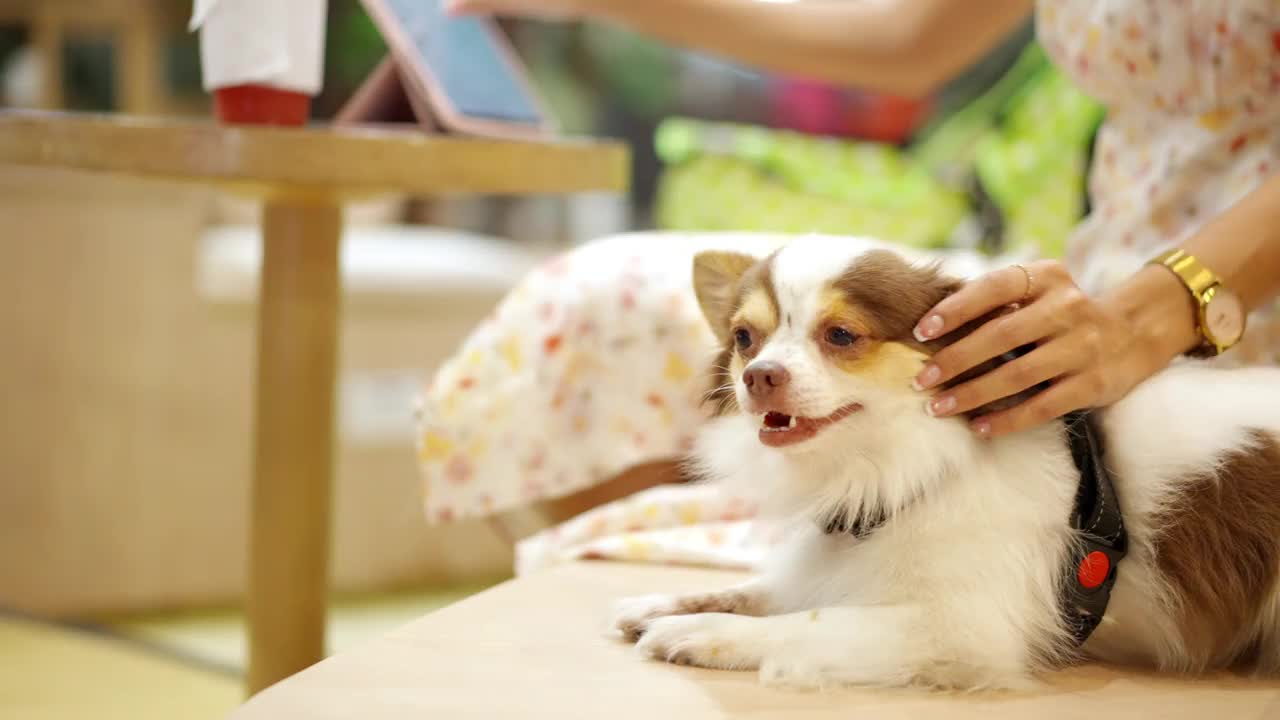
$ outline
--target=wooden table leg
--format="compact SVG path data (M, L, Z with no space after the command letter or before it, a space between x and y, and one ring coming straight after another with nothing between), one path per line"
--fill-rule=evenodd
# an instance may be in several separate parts
M40 63L41 83L39 106L45 110L61 110L64 105L64 89L63 84L64 74L63 55L65 47L64 25L55 7L40 7L31 19L31 37Z
M251 513L250 572L247 607L250 641L248 690L252 694L319 661L323 658L330 526L335 372L338 341L340 207L299 201L275 201L265 207L262 224L264 241L259 308L255 468Z
M117 31L115 73L115 85L120 107L125 113L137 115L157 114L161 111L160 102L163 93L162 74L164 66L162 29L153 6L149 4L133 11Z

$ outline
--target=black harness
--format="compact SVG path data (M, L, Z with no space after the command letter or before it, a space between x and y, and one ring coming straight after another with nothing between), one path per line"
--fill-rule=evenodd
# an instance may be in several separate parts
M1117 567L1127 551L1127 536L1120 507L1110 475L1104 461L1104 448L1091 411L1076 411L1064 417L1068 443L1080 476L1074 507L1069 519L1069 525L1077 534L1078 542L1074 545L1067 565L1061 604L1066 624L1078 646L1083 644L1097 627L1105 613L1117 575Z
M1076 533L1077 541L1073 546L1065 568L1060 605L1065 623L1078 647L1082 645L1097 627L1106 611L1117 574L1117 566L1126 553L1127 537L1122 516L1110 474L1105 465L1101 440L1090 411L1076 411L1063 417L1069 447L1080 477L1074 505L1067 523ZM889 520L888 512L850 518L848 511L837 511L822 525L827 534L846 533L863 540Z

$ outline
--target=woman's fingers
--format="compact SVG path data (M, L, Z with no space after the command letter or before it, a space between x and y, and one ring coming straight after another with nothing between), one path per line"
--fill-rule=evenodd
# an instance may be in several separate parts
M914 329L915 338L922 342L935 339L1007 305L1033 300L1064 280L1070 282L1069 276L1059 262L1043 261L1025 266L1015 265L989 273L967 284L957 292L943 300L923 317Z
M1126 332L1077 287L1062 264L1051 260L997 270L967 285L938 304L916 326L916 336L923 341L935 339L976 321L983 320L972 332L938 351L915 378L918 390L963 378L963 382L930 398L928 411L938 417L971 412L1050 381L1050 387L1008 408L979 417L970 424L978 434L993 436L1021 431L1052 420L1074 410L1097 405L1115 397L1116 369L1108 366L1106 349L1118 344L1103 337L1118 337L1123 346ZM1035 346L1031 352L977 375L973 371L994 358L1023 346ZM1006 306L1014 311L984 320Z
M1093 381L1086 375L1074 375L1062 379L1046 390L1011 408L975 419L971 424L974 431L985 437L992 437L1014 433L1049 422L1070 412L1089 406L1092 393Z
M1081 363L1078 345L1067 338L1060 338L1044 345L1027 354L935 396L929 401L928 410L934 416L945 416L966 412L1012 396L1047 381L1053 380L1078 368Z
M983 363L1001 355L1043 339L1050 328L1047 303L1042 302L1032 304L988 321L967 336L935 353L918 375L916 381L917 389L928 389L960 376Z

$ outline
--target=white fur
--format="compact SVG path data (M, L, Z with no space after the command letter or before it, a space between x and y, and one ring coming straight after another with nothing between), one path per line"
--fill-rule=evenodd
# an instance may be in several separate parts
M798 415L821 416L854 401L865 407L801 445L781 451L758 441L759 418L741 413L710 422L698 440L693 463L703 474L759 490L770 522L789 523L788 539L752 586L769 611L763 618L717 613L664 617L673 599L649 598L626 608L621 619L645 628L638 647L648 655L710 667L757 669L764 682L817 688L833 684L892 685L919 684L962 688L1022 686L1035 671L1065 659L1045 654L1064 645L1059 615L1059 582L1074 536L1066 524L1079 480L1058 423L990 441L975 437L960 419L935 419L924 412L925 395L909 386L886 387L844 372L824 359L811 338L821 290L859 253L828 241L801 241L782 249L772 270L783 322L758 355L783 362L791 372ZM1110 462L1131 540L1105 620L1083 649L1095 657L1173 668L1188 666L1169 604L1169 592L1153 563L1151 518L1176 497L1185 478L1212 469L1224 454L1243 445L1251 428L1280 433L1280 370L1225 371L1189 364L1164 371L1102 415ZM837 506L887 511L893 519L865 539L822 533L815 520ZM1280 632L1280 600L1272 599L1259 623L1273 643ZM1263 648L1263 655L1280 656L1280 646ZM747 398L740 380L736 382L740 404Z

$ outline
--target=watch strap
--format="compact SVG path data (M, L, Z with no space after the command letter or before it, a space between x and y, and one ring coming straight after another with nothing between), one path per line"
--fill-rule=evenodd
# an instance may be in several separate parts
M1166 266L1179 277L1195 297L1198 303L1206 303L1208 299L1205 295L1206 291L1221 283L1216 275L1201 263L1193 256L1181 249L1173 249L1158 256L1151 262Z
M1204 311L1213 294L1213 290L1221 284L1219 278L1192 255L1182 249L1173 249L1156 256L1150 263L1164 266L1177 276L1192 296L1196 306L1195 320L1197 331L1201 338L1201 344L1186 353L1190 357L1201 358L1214 357L1226 350L1212 341L1204 325Z

